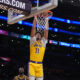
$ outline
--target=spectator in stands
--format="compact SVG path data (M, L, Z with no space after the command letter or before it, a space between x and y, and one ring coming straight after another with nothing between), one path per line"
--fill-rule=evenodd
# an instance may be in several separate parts
M24 69L25 68L21 67L19 69L19 75L15 76L13 80L30 80L28 78L24 73Z

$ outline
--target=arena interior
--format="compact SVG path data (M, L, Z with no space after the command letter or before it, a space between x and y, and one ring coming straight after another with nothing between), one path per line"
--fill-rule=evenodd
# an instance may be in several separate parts
M54 12L53 13L53 15L51 18L49 22L49 33L46 50L43 63L44 63L44 80L80 80L80 0L59 0L59 2L58 7L50 11ZM28 69L27 71L28 66L29 56L29 47L30 35L32 26L33 18L27 19L23 21L19 21L18 23L11 25L7 24L7 11L1 10L0 11L0 80L12 80L14 76L18 74L18 69L20 66L24 66L25 70L25 74L28 75Z

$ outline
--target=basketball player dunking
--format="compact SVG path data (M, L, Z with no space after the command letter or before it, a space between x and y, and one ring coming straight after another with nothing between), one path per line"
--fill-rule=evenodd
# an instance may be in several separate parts
M29 80L36 80L34 79L39 80L43 80L43 64L42 63L45 51L46 47L47 40L48 36L48 30L49 24L48 23L48 19L47 17L45 29L44 32L44 33L43 35L40 31L36 31L36 26L37 22L34 16L33 27L31 33L30 46L30 56L29 69ZM42 14L41 14L42 16L44 15Z

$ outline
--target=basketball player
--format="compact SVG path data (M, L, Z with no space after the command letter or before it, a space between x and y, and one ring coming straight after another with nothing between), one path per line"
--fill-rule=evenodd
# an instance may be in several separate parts
M43 80L43 64L42 63L45 51L46 47L47 40L48 36L48 29L49 23L48 25L48 20L47 18L46 22L45 26L46 24L45 28L46 27L44 31L44 33L43 35L40 31L36 31L36 25L37 21L36 23L36 18L34 18L32 31L31 32L30 46L30 56L29 69L29 80L36 80L34 79L39 80ZM40 15L43 16L43 14Z
M19 69L19 75L13 78L15 79L12 80L28 80L28 78L25 74L24 76L24 69L25 68L21 67Z

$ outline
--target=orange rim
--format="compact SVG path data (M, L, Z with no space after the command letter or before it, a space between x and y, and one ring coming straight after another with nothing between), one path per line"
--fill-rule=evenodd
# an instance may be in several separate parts
M53 13L52 11L48 11L48 15L49 13L51 14L47 16L50 17L54 14Z
M51 17L53 15L53 12L49 10L49 11L45 11L48 12L47 17ZM39 14L35 15L37 17ZM42 14L40 13L40 14Z

